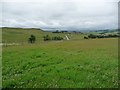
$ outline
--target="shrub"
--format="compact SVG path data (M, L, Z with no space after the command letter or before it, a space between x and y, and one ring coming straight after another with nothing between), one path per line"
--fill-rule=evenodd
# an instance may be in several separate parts
M92 34L88 35L89 38L97 38L97 36Z
M44 41L52 40L51 39L49 35L48 35L44 36L43 35Z
M33 35L31 35L29 39L28 37L28 42L31 43L35 43L36 39L37 38Z
M44 41L53 40L63 40L63 37L57 36L51 37L48 35L44 36L43 35Z
M84 36L84 39L90 39L88 37Z
M56 37L52 37L52 40L63 40L63 38L59 36L54 36Z

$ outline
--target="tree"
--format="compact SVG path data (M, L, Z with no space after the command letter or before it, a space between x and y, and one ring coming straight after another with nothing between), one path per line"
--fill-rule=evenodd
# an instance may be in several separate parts
M49 35L45 35L44 37L43 35L44 41L53 40L63 40L63 37L59 36L50 37Z
M53 38L52 36L52 40L63 40L63 37L58 36L54 36Z
M84 36L84 39L88 39L88 37Z
M33 35L31 35L29 39L28 38L29 43L35 43L36 39L37 38Z
M44 41L52 40L51 39L49 35L48 35L44 36L43 35Z
M88 35L88 38L97 38L97 36L92 34Z

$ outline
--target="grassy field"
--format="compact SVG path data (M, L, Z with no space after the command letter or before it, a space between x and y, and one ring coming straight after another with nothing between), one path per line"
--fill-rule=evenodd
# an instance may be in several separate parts
M45 31L47 32L40 30L27 29L23 29L17 28L18 29L14 28L3 28L2 35L3 33L3 42L6 43L14 43L12 42L17 43L24 43L25 42L26 43L31 34L34 34L35 35L37 39L36 43L38 43L42 41L43 41L43 36L47 35L48 34L50 36L63 36L61 37L65 38L65 35L69 35L67 36L73 40L83 39L84 35L80 34L77 34L73 33L70 35L62 33L55 33L49 32Z
M6 88L13 88L11 87L18 88L70 88L117 88L118 86L118 40L117 38L95 39L83 39L84 35L78 34L71 34L71 39L67 41L68 40L58 41L48 41L46 42L42 41L42 37L47 34L52 35L59 35L48 32L44 32L37 30L27 30L3 29L3 42L9 43L12 42L22 43L21 45L11 46L3 46L3 55L2 59L3 69L2 76L3 74L3 87ZM31 35L29 34L34 34L37 38L37 42L34 44L28 44L26 40ZM61 36L65 36L65 34L58 34Z

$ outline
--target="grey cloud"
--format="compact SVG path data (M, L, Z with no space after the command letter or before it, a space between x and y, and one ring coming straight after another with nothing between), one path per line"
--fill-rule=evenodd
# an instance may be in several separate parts
M66 2L62 0L61 1L61 2L58 0L54 0L51 2L50 2L47 0L40 0L40 2L34 2L37 1L37 0L29 2L23 2L25 1L19 2L8 2L8 0L5 1L7 2L3 2L3 12L2 10L3 15L2 22L2 26L21 27L25 27L44 28L55 28L68 29L70 28L82 30L85 29L100 29L113 28L117 28L117 8L117 0L116 1L116 2L112 2L114 0L111 0L111 2L104 2L102 0L98 2L94 2L96 0L92 0L93 2L85 3L87 2L79 2L79 0L78 1L70 0L70 2Z

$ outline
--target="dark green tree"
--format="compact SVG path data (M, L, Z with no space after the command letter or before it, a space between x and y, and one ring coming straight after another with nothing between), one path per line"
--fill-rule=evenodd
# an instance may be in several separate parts
M44 41L52 40L51 39L49 35L48 35L44 36L43 35Z
M28 38L29 43L35 43L36 39L37 38L33 35L31 35L29 39Z

